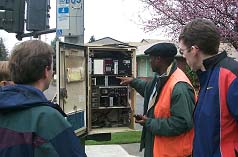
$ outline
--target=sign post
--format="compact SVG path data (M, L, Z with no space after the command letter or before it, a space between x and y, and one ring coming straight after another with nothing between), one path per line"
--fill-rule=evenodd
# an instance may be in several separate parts
M57 29L56 34L58 37L61 36L65 37L65 42L77 44L84 44L84 0L57 0Z

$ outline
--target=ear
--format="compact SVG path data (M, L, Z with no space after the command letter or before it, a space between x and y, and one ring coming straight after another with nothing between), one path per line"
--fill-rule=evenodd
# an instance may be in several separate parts
M4 81L0 81L0 86L4 86Z
M157 63L159 64L163 63L163 58L161 56L157 56Z
M192 46L191 47L191 54L192 52L194 56L197 55L198 55L199 49L200 48L196 45Z
M4 86L8 85L8 81L1 81L0 84L0 86Z
M192 49L198 49L200 48L196 45L191 46Z
M155 57L157 62L160 61L161 57L159 56L157 56Z
M44 72L44 78L48 78L50 74L50 67L48 66L46 66Z

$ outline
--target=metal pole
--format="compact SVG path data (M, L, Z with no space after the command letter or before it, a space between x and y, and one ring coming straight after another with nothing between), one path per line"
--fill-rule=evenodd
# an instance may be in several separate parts
M71 15L70 22L70 29L72 32L76 32L72 36L70 30L65 37L65 42L70 43L81 45L85 44L84 43L84 0L81 0L81 3L77 5L70 3L70 17ZM76 16L76 20L75 18Z
M34 36L32 37L37 38L40 36L38 35L45 34L56 32L56 28L53 29L50 29L42 31L38 31L22 34L17 34L16 37L18 40L22 40L22 38L26 37L30 37Z

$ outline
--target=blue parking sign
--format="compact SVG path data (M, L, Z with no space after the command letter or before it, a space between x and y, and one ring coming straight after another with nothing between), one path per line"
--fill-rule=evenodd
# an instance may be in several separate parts
M62 29L57 29L56 32L56 36L58 37L62 36Z
M69 13L69 7L61 7L59 8L58 9L58 13L61 14L65 14Z

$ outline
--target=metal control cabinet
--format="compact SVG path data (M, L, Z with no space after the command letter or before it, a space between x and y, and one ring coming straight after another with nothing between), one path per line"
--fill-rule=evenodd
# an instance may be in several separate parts
M136 56L134 47L126 46L120 47L119 45L109 46L82 46L60 42L57 42L56 62L57 84L57 100L59 104L68 115L68 120L73 126L77 135L88 134L110 133L113 132L122 132L134 129L134 121L131 115L133 114L135 102L135 90L128 86L120 85L120 80L116 77L135 77L135 60Z

